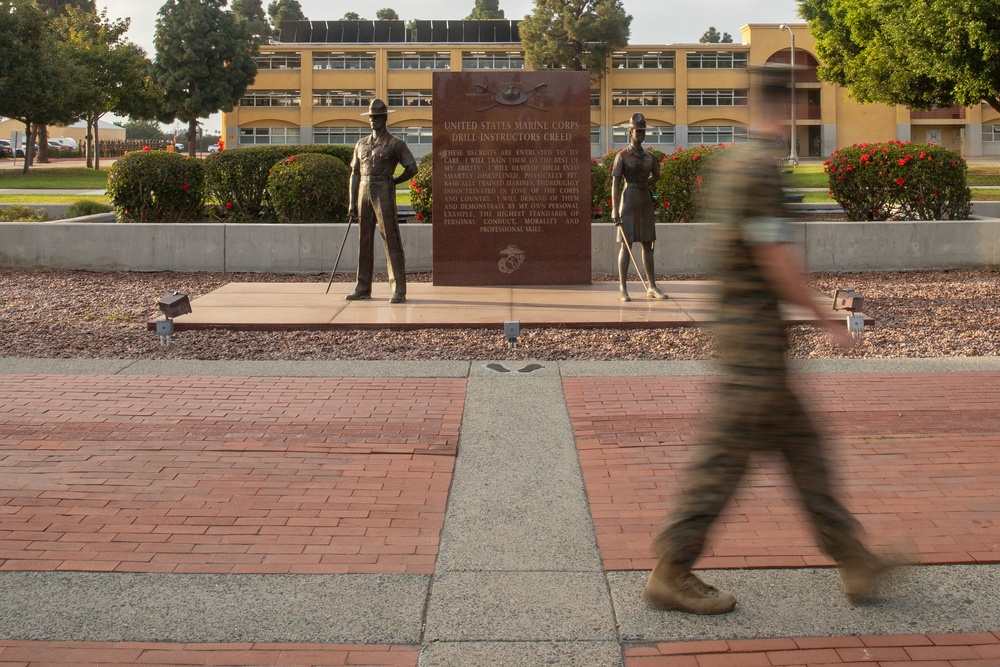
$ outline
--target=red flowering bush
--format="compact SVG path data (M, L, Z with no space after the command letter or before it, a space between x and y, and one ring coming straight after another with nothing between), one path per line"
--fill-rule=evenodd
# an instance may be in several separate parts
M280 223L313 223L342 222L347 216L349 189L349 168L338 158L317 153L309 153L287 157L273 166L267 182L268 195Z
M418 222L430 223L432 216L432 180L433 154L428 154L418 161L418 172L410 182L410 200Z
M200 221L204 219L204 192L205 170L201 160L191 159L179 154L158 150L143 150L130 152L116 161L109 172L107 190L108 195L120 222L181 222Z
M612 210L611 190L612 186L611 171L616 153L610 150L599 160L591 158L591 181L592 215L594 220L609 222L612 218L611 214Z
M659 206L657 220L663 222L692 222L700 219L704 212L704 179L710 164L732 146L720 144L712 146L702 146L686 149L678 149L673 153L664 157L661 163L660 178L656 191Z
M955 152L939 146L892 141L883 143L863 143L838 150L824 163L830 186L830 194L843 209L848 220L858 221L967 219L971 213L971 193L966 184L967 167L965 161Z

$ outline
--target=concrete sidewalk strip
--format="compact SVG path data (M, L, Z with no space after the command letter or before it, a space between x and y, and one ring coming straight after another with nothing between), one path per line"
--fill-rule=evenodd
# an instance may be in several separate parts
M701 573L706 582L734 593L739 603L732 613L715 617L699 617L677 612L665 612L649 608L641 598L647 572L608 572L608 579L615 606L622 642L676 642L730 638L748 639L781 637L974 632L996 628L1000 612L1000 565L976 565L972 566L924 566L904 568L890 576L880 591L881 598L869 606L853 606L844 598L837 571L828 568L717 570Z
M64 640L96 642L270 642L419 644L421 633L421 620L429 580L428 576L386 575L313 576L307 575L177 575L93 573L20 573L0 573L0 635L3 639Z

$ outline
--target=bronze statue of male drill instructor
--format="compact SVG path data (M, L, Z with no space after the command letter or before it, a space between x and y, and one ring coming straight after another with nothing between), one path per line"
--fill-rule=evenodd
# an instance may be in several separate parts
M372 134L357 141L350 167L351 173L349 207L349 214L359 222L359 253L356 289L346 296L347 300L371 299L374 258L374 234L377 225L387 259L389 283L392 291L391 303L405 303L406 295L405 259L397 217L396 198L396 185L410 180L417 172L416 162L405 142L393 136L386 128L388 114L392 112L381 99L373 99L365 115L369 117ZM393 177L397 165L402 165L404 171L397 177Z

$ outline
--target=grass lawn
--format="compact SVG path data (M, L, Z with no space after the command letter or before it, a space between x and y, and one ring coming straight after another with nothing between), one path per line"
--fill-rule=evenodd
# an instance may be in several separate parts
M42 194L32 195L0 194L0 204L23 204L27 205L44 204L71 204L77 201L86 200L110 205L110 201L108 197L103 195L70 195L54 194L44 195Z
M108 169L97 171L80 168L56 168L32 167L26 176L19 170L0 170L0 188L63 189L83 189L90 190L105 189L107 185Z
M798 188L827 188L829 184L827 176L822 165L814 165L801 165L795 168L794 172L786 177L786 187L793 189ZM984 164L969 164L967 182L970 187L983 186L1000 186L1000 165Z

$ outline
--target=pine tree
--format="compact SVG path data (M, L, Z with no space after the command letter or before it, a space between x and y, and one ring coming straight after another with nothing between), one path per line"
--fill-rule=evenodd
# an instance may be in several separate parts
M625 12L621 0L535 0L535 11L520 22L520 36L524 45L527 64L530 69L561 68L590 71L593 78L601 78L607 71L609 54L627 45L632 17Z
M224 9L227 0L168 0L159 11L154 40L156 56L153 68L154 76L164 93L163 113L158 120L168 123L178 119L188 124L187 142L189 153L194 156L198 120L220 111L231 111L256 77L258 48L246 23Z
M476 0L474 8L469 16L466 17L466 20L484 20L505 19L504 11L499 8L499 0Z

